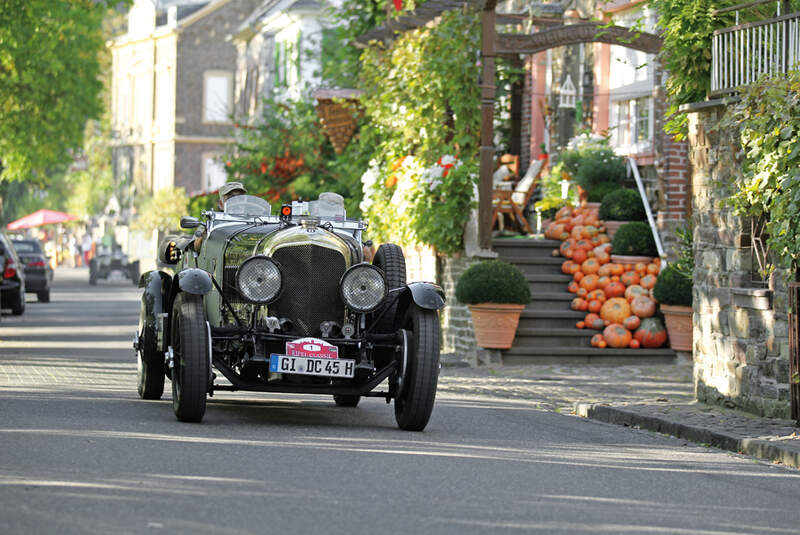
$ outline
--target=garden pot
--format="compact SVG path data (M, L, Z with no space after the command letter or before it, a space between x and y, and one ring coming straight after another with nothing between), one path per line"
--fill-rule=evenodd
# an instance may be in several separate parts
M605 220L604 225L607 236L608 235L609 239L613 239L613 237L616 232L621 226L630 222L631 221L623 221Z
M615 255L611 254L611 261L615 263L622 264L630 264L643 263L647 264L651 263L654 259L654 257L646 256L622 255Z
M526 305L516 304L481 303L468 306L471 312L477 345L484 348L507 349L511 347L516 333L520 315Z
M590 209L594 211L599 211L599 209L602 203L598 202L586 202L585 207L585 208Z
M660 308L664 316L669 338L671 349L678 351L684 351L691 352L693 346L692 342L693 336L693 308L688 306L669 305L661 304Z

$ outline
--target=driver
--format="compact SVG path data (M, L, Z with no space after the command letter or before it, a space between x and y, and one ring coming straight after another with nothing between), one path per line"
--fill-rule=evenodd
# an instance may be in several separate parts
M225 203L231 198L235 196L247 194L247 191L241 182L228 182L219 188L219 197L218 206L220 211L224 211Z

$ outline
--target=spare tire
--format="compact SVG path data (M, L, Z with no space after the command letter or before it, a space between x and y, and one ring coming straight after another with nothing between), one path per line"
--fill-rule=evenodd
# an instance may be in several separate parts
M381 245L377 251L373 260L373 264L383 271L389 290L406 286L406 268L403 251L398 245L389 243ZM377 309L373 317L378 317L382 312L383 314L374 330L378 333L386 333L393 332L396 312L398 304L394 293L389 293L385 299L385 303Z

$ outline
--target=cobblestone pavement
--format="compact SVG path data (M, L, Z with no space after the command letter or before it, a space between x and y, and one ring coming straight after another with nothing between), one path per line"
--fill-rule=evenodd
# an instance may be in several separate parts
M439 395L449 397L468 397L517 399L531 403L542 409L574 414L616 424L646 429L800 468L800 430L793 421L762 418L726 408L701 404L694 401L691 365L664 364L636 366L542 365L483 367L477 368L443 367L439 384Z

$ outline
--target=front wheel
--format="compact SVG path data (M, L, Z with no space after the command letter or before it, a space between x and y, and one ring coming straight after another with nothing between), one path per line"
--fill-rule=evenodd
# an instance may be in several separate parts
M400 429L412 431L421 431L426 427L433 409L438 381L440 348L439 343L439 320L437 311L424 309L412 303L410 307L407 328L411 331L408 342L408 356L402 378L401 387L395 402L395 418Z
M25 312L26 302L25 291L23 285L21 284L13 303L11 307L11 313L14 315L21 315Z
M204 415L209 381L208 336L204 315L202 297L190 294L179 293L174 303L171 327L171 337L173 353L172 386L173 409L178 420L188 422L200 422Z
M159 354L157 347L156 332L147 326L145 307L143 303L140 319L137 352L137 378L138 382L137 391L142 399L153 400L159 400L163 394L165 383L165 365L163 353Z

